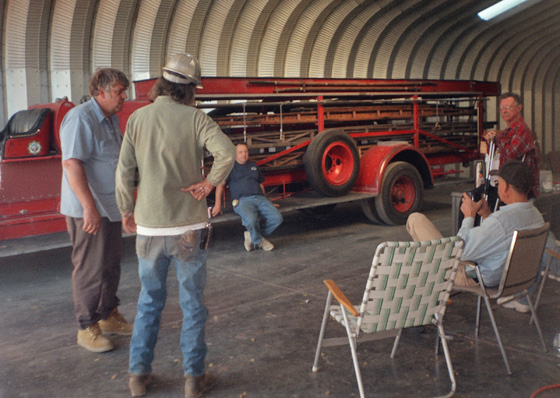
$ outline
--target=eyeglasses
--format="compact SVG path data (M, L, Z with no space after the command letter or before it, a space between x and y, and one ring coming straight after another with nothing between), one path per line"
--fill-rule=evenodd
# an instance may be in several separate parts
M509 105L505 106L499 108L500 111L513 109L514 108L518 106L519 105Z

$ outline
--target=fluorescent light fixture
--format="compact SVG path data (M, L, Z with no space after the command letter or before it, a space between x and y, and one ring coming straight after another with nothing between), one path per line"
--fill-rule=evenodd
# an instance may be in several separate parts
M499 15L527 1L528 0L503 0L489 7L482 11L477 14L481 19L486 21L490 20Z

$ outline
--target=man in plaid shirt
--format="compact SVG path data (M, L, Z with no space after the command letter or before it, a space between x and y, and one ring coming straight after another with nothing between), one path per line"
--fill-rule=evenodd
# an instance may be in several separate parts
M507 124L507 128L501 132L492 131L485 133L485 139L489 139L495 136L495 142L496 148L500 154L500 167L509 160L513 159L522 161L528 165L533 170L533 187L532 192L535 197L539 194L539 168L538 164L540 154L531 130L524 121L521 114L522 104L520 96L514 93L506 92L500 96L500 113L502 118Z

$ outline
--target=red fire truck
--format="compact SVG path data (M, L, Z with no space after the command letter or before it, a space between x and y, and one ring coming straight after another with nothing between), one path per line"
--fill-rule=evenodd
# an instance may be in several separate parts
M339 202L359 200L365 216L373 222L392 225L403 224L409 214L422 208L423 190L433 187L433 178L459 171L452 168L457 164L465 164L480 158L479 143L483 130L496 124L485 120L485 100L500 93L500 83L472 81L426 80L252 78L212 77L202 79L203 88L197 93L197 106L207 112L221 127L234 143L247 142L252 159L261 167L266 178L265 185L270 196L292 204L280 208L293 209L311 208L318 212L332 209ZM63 117L74 105L65 98L50 104L33 106L12 116L0 135L0 240L57 232L65 229L64 219L59 212L61 161L59 130ZM135 99L127 102L120 114L121 128L125 132L126 121L133 111L150 103L149 92L155 79L134 82ZM211 164L212 158L209 152L201 169L202 174Z

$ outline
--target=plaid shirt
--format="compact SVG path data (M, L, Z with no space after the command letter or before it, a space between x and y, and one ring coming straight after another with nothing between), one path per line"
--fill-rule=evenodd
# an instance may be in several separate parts
M539 165L538 167L540 153L538 148L535 144L531 130L521 117L519 120L508 126L496 140L496 148L500 154L500 167L510 159L521 160L533 169L533 178L534 182L533 191L535 195L539 195Z

